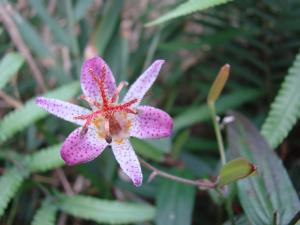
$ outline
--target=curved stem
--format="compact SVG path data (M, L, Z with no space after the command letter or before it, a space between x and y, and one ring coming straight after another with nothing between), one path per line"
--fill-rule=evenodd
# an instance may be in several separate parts
M186 184L196 186L201 189L208 189L215 188L216 186L216 182L212 182L208 180L193 180L184 178L167 173L160 170L151 165L142 159L140 157L139 159L142 165L152 171L154 176L160 176L177 182ZM150 177L151 179L151 176Z

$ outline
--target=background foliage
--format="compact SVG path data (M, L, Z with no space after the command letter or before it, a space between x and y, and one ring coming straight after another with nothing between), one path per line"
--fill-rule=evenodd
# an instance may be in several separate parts
M48 225L55 224L156 224L160 225L173 224L300 224L296 218L290 223L295 214L299 211L300 170L299 139L300 93L298 89L300 82L300 20L300 2L296 0L253 0L235 1L217 0L161 1L151 0L147 1L55 0L0 0L0 166L0 223L5 225L18 224ZM232 69L229 81L216 106L218 113L223 117L228 110L239 111L247 117L234 113L235 121L228 125L224 135L228 140L228 158L244 156L259 166L259 176L239 181L236 185L229 186L225 196L213 191L203 191L159 177L137 189L130 184L121 173L110 151L106 151L94 161L80 166L70 167L65 166L59 155L60 145L74 127L69 123L49 115L34 104L34 97L41 95L78 102L80 68L83 60L96 54L102 56L109 64L118 81L125 80L132 82L154 59L162 58L167 61L145 101L169 112L174 119L174 133L172 137L157 141L132 140L137 153L162 170L188 178L214 178L218 173L220 164L217 146L206 102L208 92L217 72L222 65L229 63ZM144 167L143 172L146 179L150 172Z

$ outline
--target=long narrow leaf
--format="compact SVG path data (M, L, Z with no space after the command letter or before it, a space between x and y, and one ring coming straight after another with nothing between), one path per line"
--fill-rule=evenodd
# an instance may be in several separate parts
M300 94L299 90L300 82L300 52L299 52L293 64L290 68L280 89L275 99L272 104L267 118L264 123L262 127L261 133L268 141L272 148L276 148L283 140L288 134L300 116Z
M0 178L0 216L2 216L8 204L13 197L24 180L29 174L25 169L21 170L15 167L8 169Z
M173 181L165 179L164 181L163 179L159 188L156 200L157 202L157 208L156 225L179 225L183 224L187 225L192 224L192 214L194 206L195 194L196 188L188 185L177 183ZM183 173L175 170L174 174L181 176L183 175Z
M5 141L19 131L23 130L25 128L36 121L46 116L47 112L39 107L35 103L35 98L27 102L24 106L10 113L3 118L0 123L0 143ZM47 97L57 98L59 99L66 100L72 97L78 93L79 89L79 85L78 81L71 83L55 90L49 92L44 95Z
M12 16L23 39L28 46L31 51L35 53L38 57L43 58L52 57L52 55L49 49L45 44L40 36L34 26L33 26L24 18L17 12L14 12L13 16Z
M39 208L34 216L33 220L31 224L32 225L55 225L55 220L57 209L57 207L53 205L46 200L45 200L40 208Z
M102 20L97 29L95 41L99 53L101 56L104 52L110 40L112 39L114 31L117 25L118 20L120 16L121 11L123 4L123 0L114 0L106 2L106 7L107 7Z
M238 182L238 187L239 197L244 210L249 220L254 224L268 225L272 224L273 218L275 213L278 214L279 224L287 224L297 212L300 207L299 199L286 170L283 166L281 161L274 152L270 150L269 146L264 138L260 134L258 130L245 118L237 113L233 113L235 121L227 126L230 153L236 157L240 156L244 156L257 165L258 171L258 176L245 179Z
M29 2L33 8L34 8L38 15L44 22L46 24L47 24L52 31L54 35L54 36L57 40L65 45L70 47L71 45L69 44L71 44L69 35L65 32L57 22L57 21L50 16L47 10L43 4L43 1L37 0L30 0Z
M158 18L153 21L146 24L148 26L157 25L178 17L190 14L194 12L199 11L222 4L232 1L233 0L190 0L185 2L184 2L174 9L168 12L164 15Z
M61 158L60 153L60 149L61 145L59 144L60 145L55 145L47 148L45 149L39 150L35 153L26 157L26 167L32 172L41 172L59 167L64 165L64 161Z
M57 205L61 210L76 217L85 219L92 220L99 223L120 224L136 223L141 222L152 220L154 219L155 211L153 207L149 205L145 204L137 203L126 203L122 202L114 201L103 200L91 197L76 195L77 196L72 196L60 195Z
M22 65L23 65L24 61L24 57L18 53L9 53L4 56L0 63L0 89L2 89L13 75L15 75Z

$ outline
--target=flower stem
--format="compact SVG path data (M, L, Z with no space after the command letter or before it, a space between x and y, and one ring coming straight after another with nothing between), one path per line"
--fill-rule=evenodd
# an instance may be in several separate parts
M195 186L199 187L198 188L206 190L207 189L211 189L216 187L216 182L214 182L206 180L193 180L184 178L167 173L160 170L151 165L145 161L143 159L139 158L140 161L143 166L147 168L153 172L154 176L160 176L177 182ZM150 177L151 179L151 176Z
M224 146L222 137L218 121L217 122L217 117L216 113L215 104L214 102L208 102L208 106L210 110L211 115L214 128L217 140L219 151L219 152L221 159L222 165L224 165L226 164L226 160Z

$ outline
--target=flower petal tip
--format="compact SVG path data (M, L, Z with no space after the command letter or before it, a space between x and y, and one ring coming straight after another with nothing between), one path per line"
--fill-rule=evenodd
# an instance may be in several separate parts
M98 139L97 134L94 130L90 129L89 129L85 135L81 135L81 128L78 128L72 132L64 142L61 148L60 155L67 165L71 166L88 162L94 159L99 156L106 147L107 145L104 140L102 140Z
M69 166L73 166L77 164L73 161L71 160L69 160L68 155L64 153L65 152L61 150L60 154L62 159L63 159L66 165Z
M171 136L173 132L173 128L174 124L173 125L173 120L168 114L167 120L166 118L166 122L167 126L166 124L167 130L166 128L167 132L166 130L166 135L165 137Z
M44 103L45 99L46 98L40 96L35 99L35 103L40 106L40 105Z
M143 139L158 139L167 137L171 135L173 130L173 120L169 114L157 108L149 106L139 106L138 109L138 114L132 128L130 132L131 136Z
M132 180L134 185L137 187L140 187L142 184L142 177L140 178L136 178Z
M156 59L154 63L163 64L165 63L165 60L163 59L157 59L157 61Z
M102 76L106 77L105 78L105 85L107 93L110 97L113 94L116 88L115 79L109 67L105 61L101 58L101 57L98 56L88 59L83 63L81 72L81 76L80 80L82 89L85 96L88 96L96 99L99 101L101 100L97 83L92 76L91 71L93 71L93 72L98 79L102 79Z

